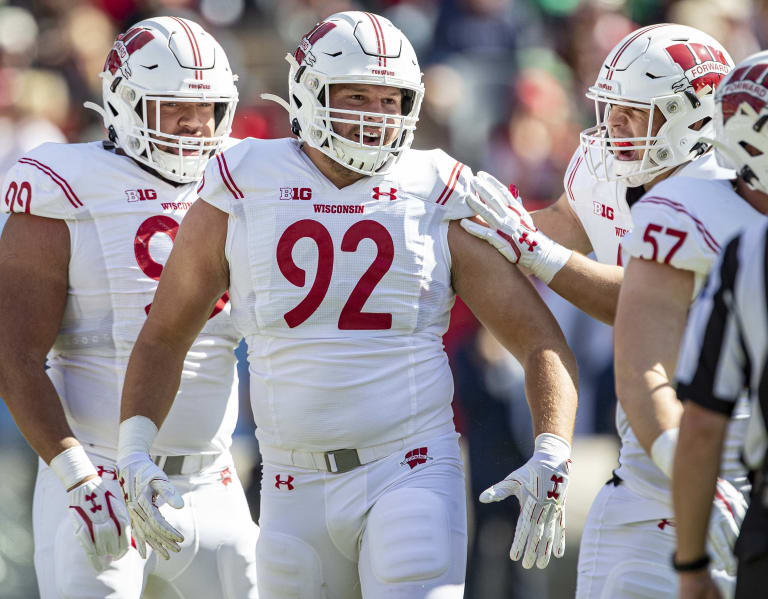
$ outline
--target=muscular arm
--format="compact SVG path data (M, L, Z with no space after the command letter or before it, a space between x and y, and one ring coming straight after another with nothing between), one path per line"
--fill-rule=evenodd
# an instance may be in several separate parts
M454 288L478 318L490 331L521 363L526 372L526 394L532 414L534 435L549 431L571 442L577 403L577 369L575 360L556 321L531 284L514 265L510 263L490 245L468 234L455 221L449 227L448 240L452 258L452 277Z
M700 558L705 552L707 532L717 476L720 464L720 458L728 420L726 416L709 410L690 401L686 401L680 424L680 431L675 458L674 469L675 475L672 482L673 496L677 526L677 548L676 557L679 562L689 562Z
M581 223L571 207L566 194L564 192L554 204L542 210L532 213L535 224L542 232L554 241L574 251L569 261L553 278L549 284L551 289L583 311L606 324L613 325L623 276L623 269L617 266L602 264L585 256L592 251L591 243Z
M79 445L67 423L64 411L56 391L44 369L45 358L58 333L67 299L70 248L69 229L64 221L25 214L12 214L8 220L0 238L0 367L0 392L20 430L36 453L47 463L64 450Z
M224 251L227 231L228 215L203 201L196 201L183 221L158 286L150 312L131 354L122 395L121 421L136 415L147 416L160 428L171 406L179 386L184 359L190 347L205 324L217 300L228 286L229 274Z
M627 267L620 295L614 331L614 346L616 386L618 398L627 416L629 423L642 446L649 455L653 443L662 432L679 425L682 408L673 386L673 380L679 348L684 330L694 282L694 273L655 262L633 258Z

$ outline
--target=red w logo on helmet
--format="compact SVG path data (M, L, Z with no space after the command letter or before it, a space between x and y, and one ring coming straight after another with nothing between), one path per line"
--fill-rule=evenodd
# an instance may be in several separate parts
M311 52L311 48L317 41L323 37L336 26L333 22L320 22L313 29L303 36L301 41L294 54L294 57L300 66L307 57L307 63L311 66L317 60Z
M665 48L668 54L683 70L687 78L696 92L708 85L714 90L725 75L730 71L730 66L723 52L714 47L694 42L678 43Z
M768 63L760 63L750 66L740 67L733 72L722 95L722 105L723 121L725 122L738 111L742 103L746 102L757 114L761 111L768 100Z
M144 46L155 37L149 29L141 28L133 28L122 34L118 35L117 39L108 55L106 62L104 66L104 70L109 69L110 73L114 75L131 54Z

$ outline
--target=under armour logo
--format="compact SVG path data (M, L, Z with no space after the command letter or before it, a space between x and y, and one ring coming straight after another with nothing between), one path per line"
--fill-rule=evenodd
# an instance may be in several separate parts
M232 482L231 472L228 466L220 472L220 481L225 487Z
M524 243L528 245L528 251L532 252L534 247L538 245L539 244L535 241L530 241L528 238L528 232L523 232L523 233L519 239L519 243Z
M91 502L92 504L90 511L94 513L102 510L102 506L96 503L96 498L97 496L95 492L94 493L85 495L85 500Z
M97 465L97 470L98 476L103 478L106 472L112 475L113 480L117 480L117 473L116 469L112 469L106 468L100 465L98 467Z
M121 476L119 480L119 484L123 493L124 501L128 503L128 495L125 488L125 481L124 477Z
M408 465L412 469L418 465L426 463L427 459L432 461L433 457L429 456L427 447L422 447L410 451L405 454L404 459L399 465Z
M665 530L663 529L667 526L675 527L675 523L665 518L664 517L657 525L660 530Z
M274 486L279 490L281 485L285 485L289 491L295 490L292 484L294 480L294 476L288 475L287 480L282 480L279 474L275 476L276 481Z
M379 200L383 196L388 196L391 202L392 201L397 199L396 194L398 190L395 188L390 187L390 192L383 191L382 192L378 186L373 188L372 194L373 200Z
M563 476L557 476L553 474L550 480L554 483L553 490L547 492L547 498L549 499L554 498L556 501L559 497L560 493L557 492L558 486L563 483L564 479Z

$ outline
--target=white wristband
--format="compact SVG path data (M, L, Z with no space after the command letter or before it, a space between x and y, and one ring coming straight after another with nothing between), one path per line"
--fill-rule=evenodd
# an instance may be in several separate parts
M541 281L548 285L556 274L567 264L570 259L573 251L557 243L540 233L543 238L551 243L546 249L542 248L541 258L537 263L532 271Z
M151 446L159 430L152 420L144 416L137 415L127 419L121 423L119 428L118 451L117 457L118 461L132 454L136 453L149 454Z
M569 459L571 455L571 446L565 439L552 433L541 433L535 439L535 452L543 452L562 461Z
M51 459L49 466L59 478L65 490L68 490L87 477L98 473L80 444L65 450Z
M654 463L671 479L673 470L675 452L679 433L679 427L666 430L656 438L651 447L651 457Z

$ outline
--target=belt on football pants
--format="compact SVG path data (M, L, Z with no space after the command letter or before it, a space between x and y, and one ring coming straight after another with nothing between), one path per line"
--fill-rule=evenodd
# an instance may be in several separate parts
M312 452L293 449L285 449L268 446L259 446L263 460L278 464L301 467L329 472L334 474L347 472L360 466L388 456L400 450L413 447L418 443L433 438L433 434L418 433L420 434L378 445L362 448Z
M198 473L210 466L219 458L220 454L196 454L192 455L172 456L152 456L152 461L169 476L193 474Z

